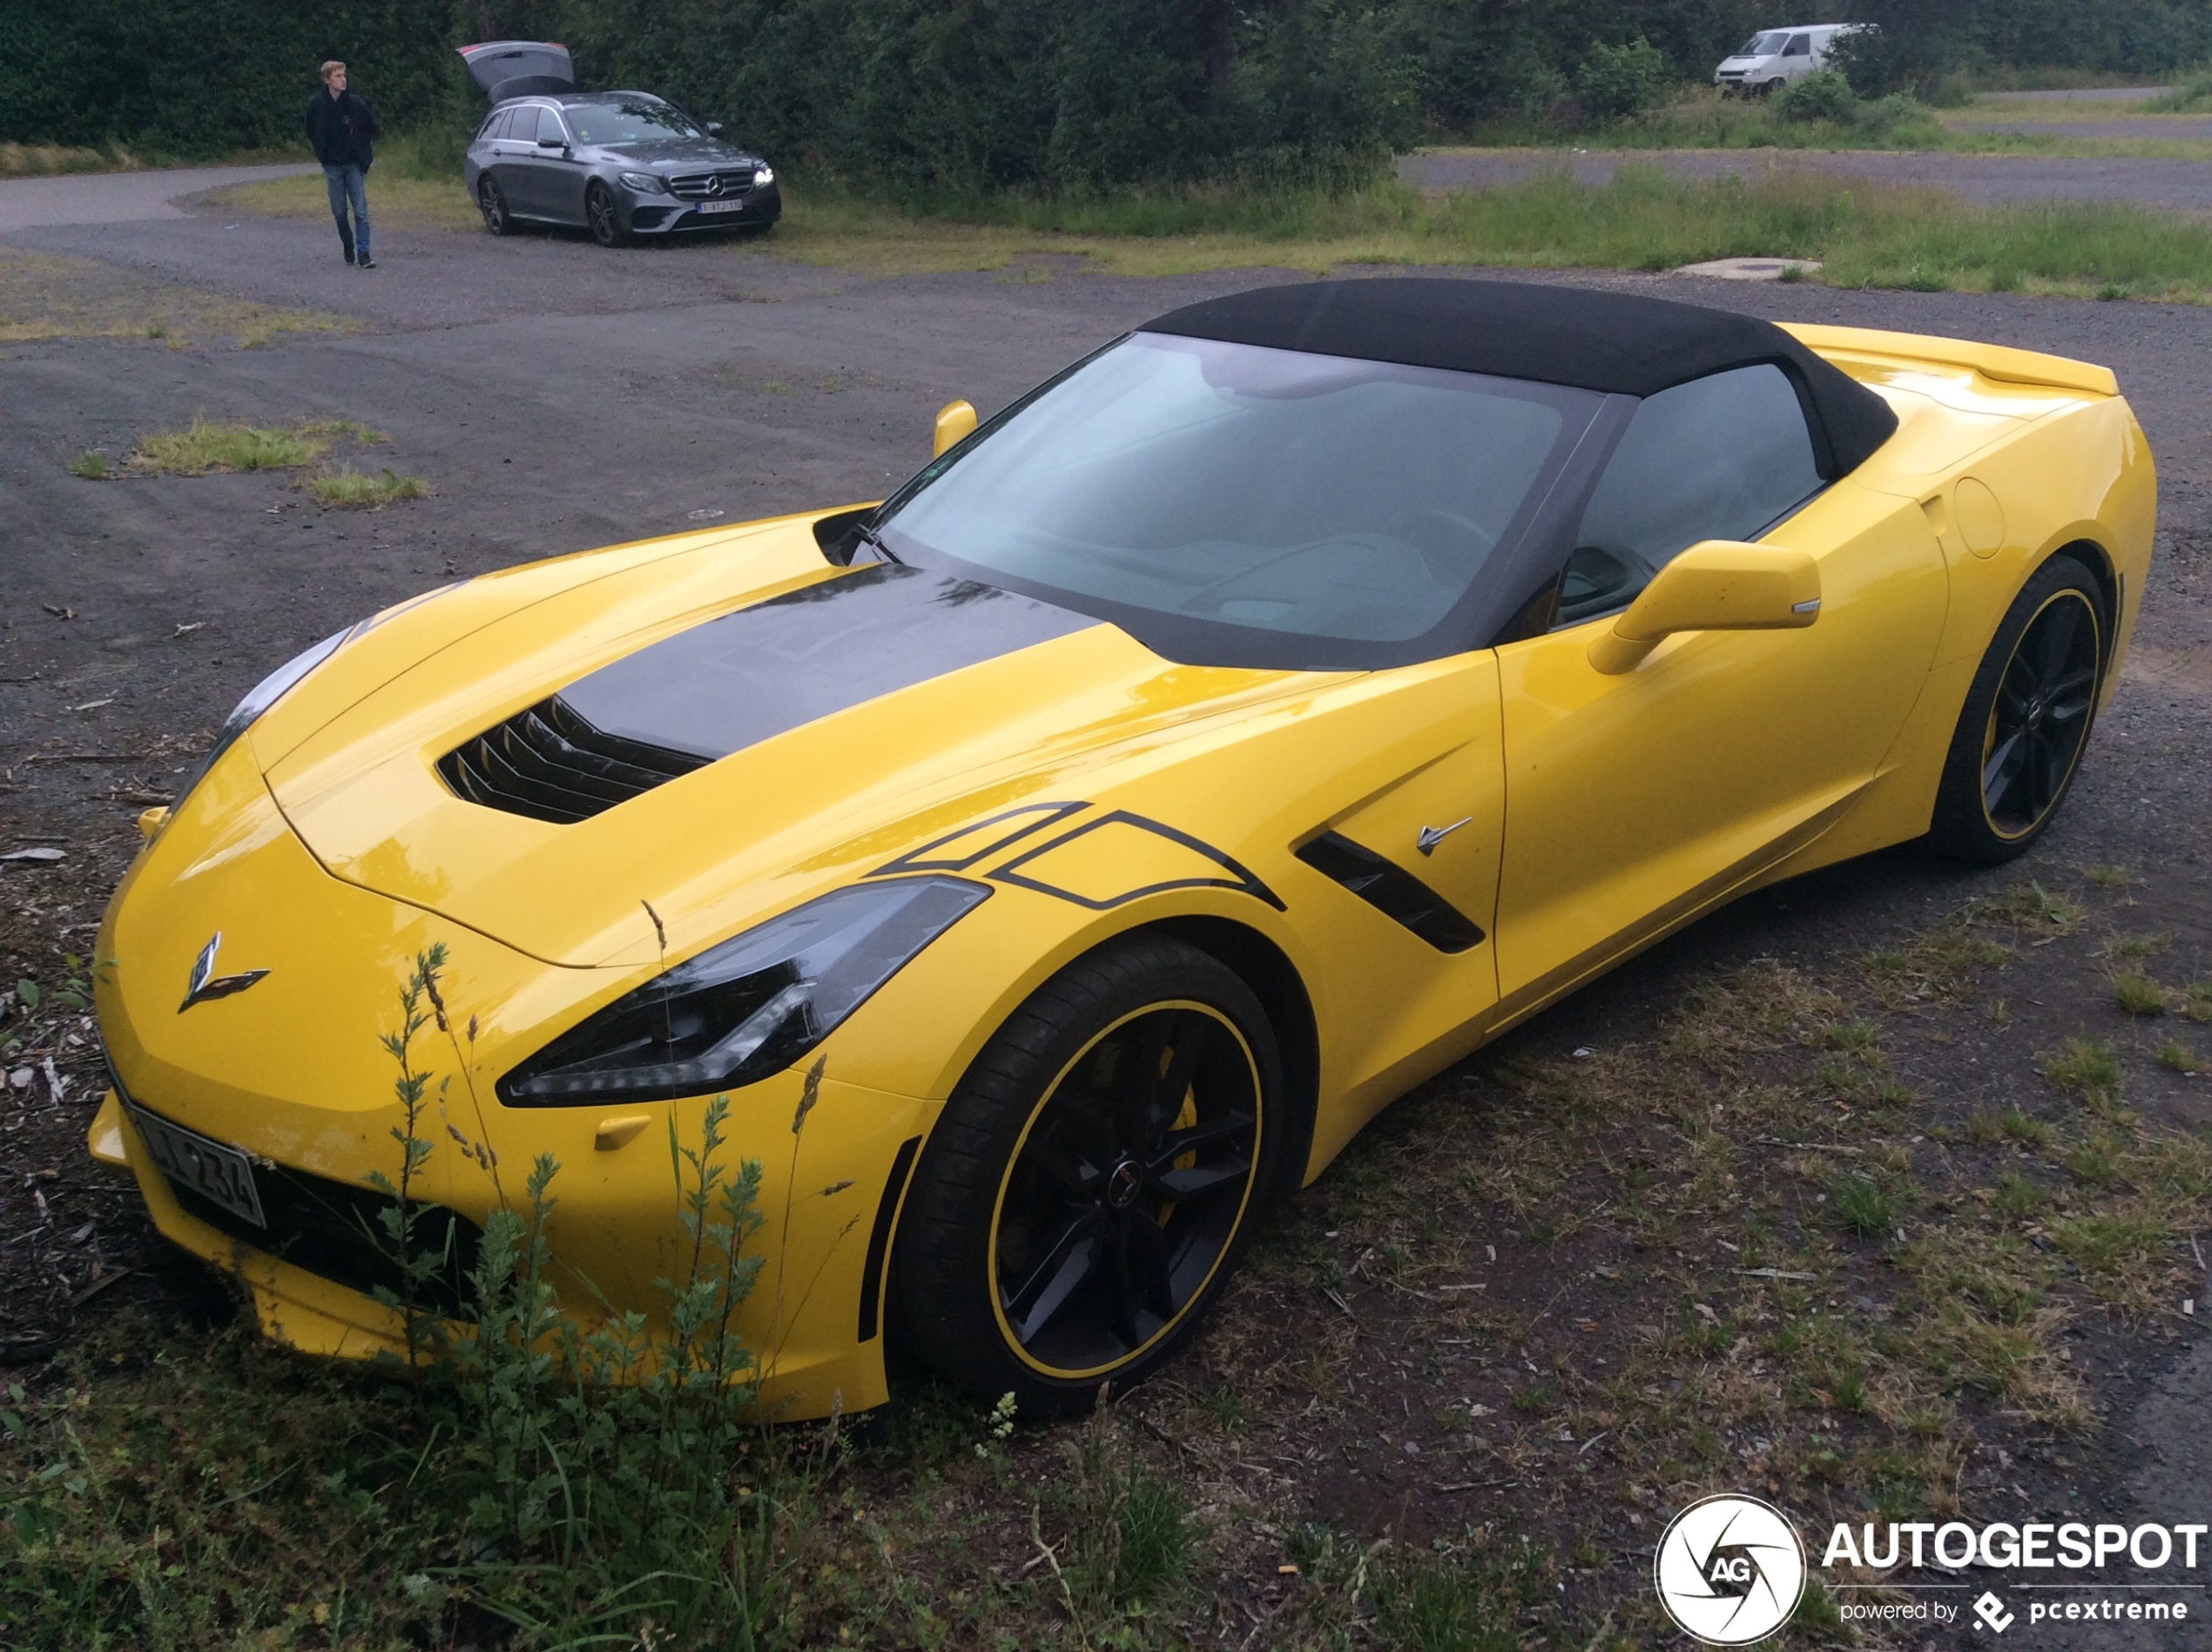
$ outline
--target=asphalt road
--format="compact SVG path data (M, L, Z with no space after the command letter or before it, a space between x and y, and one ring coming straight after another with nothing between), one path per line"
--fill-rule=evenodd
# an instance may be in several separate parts
M301 165L192 168L17 179L0 181L0 236L37 226L176 219L188 215L178 199L226 185L315 172L315 165Z
M192 215L7 230L4 245L71 254L209 289L351 317L359 330L234 351L171 351L151 341L10 344L0 367L0 839L58 840L71 857L59 871L0 864L0 909L21 952L83 944L133 839L129 821L185 759L159 755L159 737L213 727L246 686L299 647L378 607L449 579L523 559L685 528L703 511L732 520L881 496L926 458L931 411L956 394L988 413L1075 356L1151 315L1206 295L1298 276L1258 270L1154 280L1052 270L867 279L781 263L763 248L709 246L605 252L576 239L379 232L379 271L347 271L325 225ZM1638 276L1568 277L1769 315L1982 338L2110 363L2144 421L2161 465L2163 531L2131 667L2064 815L2026 869L2113 862L2141 869L2142 926L2170 933L2173 968L2212 974L2212 896L2203 823L2212 809L2212 309L1991 295L1880 293ZM2021 872L1972 876L1902 853L1879 856L1746 900L1581 994L1520 1035L1544 1052L1644 1035L1689 970L1764 955L1836 957L1890 938ZM279 475L87 483L65 472L67 459L200 415L353 417L392 434L374 461L425 476L434 496L373 515L318 512ZM2212 1395L2212 1365L2188 1358L2138 1376L2143 1420L2131 1426L2146 1464L2181 1463Z

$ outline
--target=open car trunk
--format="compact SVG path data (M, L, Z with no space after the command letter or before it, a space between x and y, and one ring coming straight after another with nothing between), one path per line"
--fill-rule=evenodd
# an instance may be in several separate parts
M535 94L568 92L577 89L570 51L560 44L509 40L467 45L459 49L473 83L495 105L509 98Z

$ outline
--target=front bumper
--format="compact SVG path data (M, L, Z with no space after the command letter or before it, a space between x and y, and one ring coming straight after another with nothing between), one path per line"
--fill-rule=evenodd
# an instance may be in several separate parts
M533 1160L546 1154L558 1164L547 1230L562 1303L586 1328L604 1311L641 1311L658 1325L665 1305L656 1280L681 1278L688 1248L679 1218L671 1141L698 1148L708 1098L605 1107L509 1109L496 1100L496 1076L538 1042L551 1005L597 985L599 973L550 967L455 924L326 874L285 823L240 740L132 867L111 905L98 942L98 1011L117 1082L87 1138L94 1157L128 1165L162 1233L247 1285L265 1332L306 1352L353 1358L404 1352L404 1326L374 1292L394 1278L381 1254L374 1171L396 1182L404 1114L392 1088L398 1069L377 1042L398 1020L396 995L416 956L437 941L448 946L444 992L454 1032L424 1028L410 1059L430 1075L416 1134L434 1143L415 1195L466 1242L503 1203L518 1202ZM749 1250L765 1258L736 1325L761 1364L763 1406L792 1419L871 1407L887 1399L879 1326L888 1241L915 1147L934 1117L934 1104L838 1079L833 1038L813 1108L799 1116L806 1075L791 1069L732 1094L720 1162L731 1176L747 1160L761 1167L757 1210L765 1221ZM259 1225L170 1182L121 1100L248 1156L264 1195ZM267 969L249 990L178 1008L197 951L219 931L221 969ZM445 1290L425 1292L425 1307L465 1315L469 1286L458 1268Z
M765 227L778 222L782 212L779 185L772 184L731 199L738 203L733 210L710 212L701 210L708 204L662 194L645 195L629 191L630 233L648 236L691 232Z

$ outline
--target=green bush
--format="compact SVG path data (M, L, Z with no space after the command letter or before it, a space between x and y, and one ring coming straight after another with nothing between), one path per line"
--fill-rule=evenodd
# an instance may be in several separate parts
M1843 125L1853 123L1862 105L1846 78L1839 71L1830 70L1806 76L1789 84L1775 99L1775 108L1781 119L1800 123L1827 121Z
M1615 46L1594 41L1575 75L1575 84L1588 115L1602 119L1620 119L1633 117L1664 101L1675 80L1663 54L1640 36L1625 45Z

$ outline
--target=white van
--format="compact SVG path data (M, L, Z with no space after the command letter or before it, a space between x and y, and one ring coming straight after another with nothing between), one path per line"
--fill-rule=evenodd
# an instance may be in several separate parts
M1762 31L1717 66L1714 81L1725 92L1769 93L1781 90L1791 81L1828 67L1828 52L1833 40L1858 25L1843 24L1815 24Z

